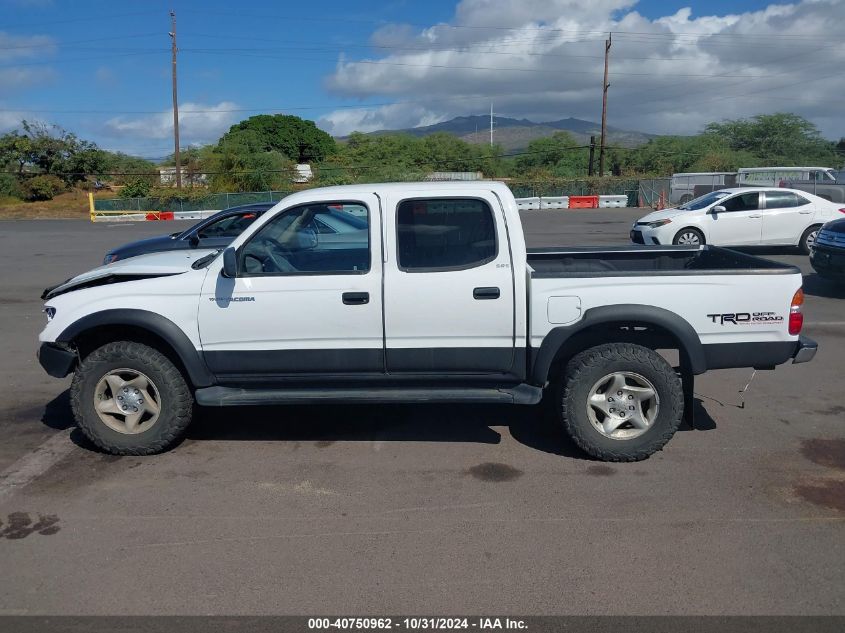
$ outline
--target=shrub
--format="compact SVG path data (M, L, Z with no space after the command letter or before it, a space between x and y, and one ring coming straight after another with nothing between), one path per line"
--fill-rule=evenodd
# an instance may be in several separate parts
M65 184L61 179L56 176L48 174L44 174L25 179L21 185L21 189L23 194L23 198L28 201L39 201L50 200L57 195L65 190Z
M21 198L22 194L18 180L16 177L10 174L6 174L0 173L0 196L17 198Z
M119 193L120 198L132 198L147 197L149 194L151 189L151 185L148 178L143 177L136 177L127 181Z

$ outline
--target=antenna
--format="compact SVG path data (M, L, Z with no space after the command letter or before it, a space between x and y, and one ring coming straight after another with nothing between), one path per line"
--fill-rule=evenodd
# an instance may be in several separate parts
M493 104L491 100L490 111L490 144L492 147L493 143L493 135L494 123Z

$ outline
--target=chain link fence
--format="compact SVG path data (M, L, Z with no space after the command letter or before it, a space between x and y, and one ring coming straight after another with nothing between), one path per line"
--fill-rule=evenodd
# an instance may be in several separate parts
M619 178L604 178L600 179L561 180L536 182L512 182L508 184L516 198L598 195L626 195L628 207L647 206L656 206L660 199L660 191L664 192L664 200L668 200L670 179L643 180ZM191 196L185 199L156 197L138 198L94 199L94 212L101 212L105 215L124 213L179 212L218 210L259 202L276 202L293 192L289 191L267 191L259 192L219 193L202 196Z
M639 181L635 179L615 178L602 178L590 180L563 180L536 182L516 182L508 183L516 198L600 195L627 195L627 207L638 207Z
M243 205L264 202L277 202L292 192L289 191L268 191L260 192L220 193L184 199L152 197L142 198L94 199L94 210L98 212L171 212L213 210L220 210Z

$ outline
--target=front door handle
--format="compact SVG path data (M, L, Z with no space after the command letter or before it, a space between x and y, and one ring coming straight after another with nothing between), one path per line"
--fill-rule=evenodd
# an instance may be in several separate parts
M363 305L369 303L369 292L346 292L342 294L342 300L345 305Z
M479 300L485 300L498 299L500 296L500 289L497 287L478 287L473 289L473 295L474 299Z
M760 214L754 214L756 215L751 215L747 216L748 218L753 219L758 219L762 217L762 215Z

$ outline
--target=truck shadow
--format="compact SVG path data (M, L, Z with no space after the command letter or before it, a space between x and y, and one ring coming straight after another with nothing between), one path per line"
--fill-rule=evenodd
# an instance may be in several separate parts
M812 273L804 276L803 289L806 295L826 298L841 299L845 299L845 281L841 282L836 282L822 278L817 273Z
M331 405L207 408L199 407L184 439L195 441L244 441L313 442L327 446L337 442L421 442L472 443L496 445L502 443L502 433L508 432L514 440L534 450L581 460L593 460L573 443L547 405L525 406L499 405L392 405ZM69 429L74 423L67 389L47 404L41 419L42 424L57 430ZM702 431L716 429L716 424L705 408L701 399L695 398L695 429L684 421L678 431ZM101 452L78 429L74 429L69 438L77 445L90 451Z
M808 257L802 253L798 247L792 246L726 246L725 248L738 251L749 255L760 256L789 255L806 258Z

